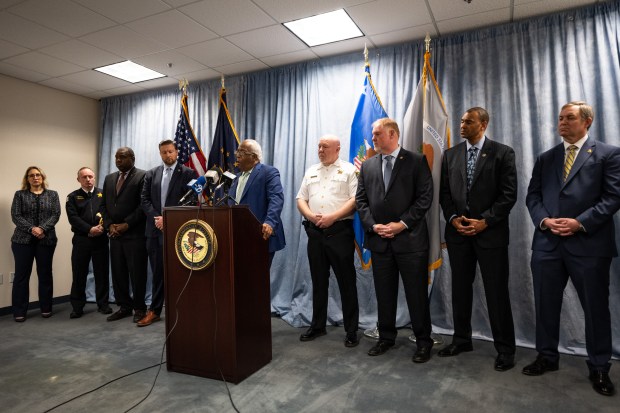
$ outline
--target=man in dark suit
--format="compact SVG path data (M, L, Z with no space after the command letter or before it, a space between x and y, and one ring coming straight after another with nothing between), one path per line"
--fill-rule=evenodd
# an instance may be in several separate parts
M100 205L102 201L102 189L95 187L95 174L89 167L81 167L76 175L81 187L68 195L66 201L66 210L73 234L72 243L73 247L71 257L73 281L72 282L70 298L73 310L70 314L71 319L80 318L83 314L83 310L86 303L86 287L89 265L92 260L98 311L103 314L112 314L109 304L109 248L108 238L101 222Z
M508 216L517 199L517 179L514 150L508 146L490 140L484 135L490 119L487 111L479 106L466 111L461 120L460 134L465 141L446 151L443 156L440 195L440 201L446 222L445 236L452 270L452 299L454 330L452 343L437 353L441 357L456 356L462 352L473 351L471 321L473 293L472 287L476 274L476 263L479 264L484 287L489 316L495 347L498 353L494 367L498 371L505 371L514 367L515 341L514 327L509 294L509 264L508 259L509 227Z
M609 362L612 352L611 325L609 307L609 273L612 257L617 256L613 216L620 207L620 148L597 141L587 135L594 116L592 108L586 102L574 101L563 106L559 115L558 130L564 141L540 155L535 163L526 199L528 210L535 226L531 263L536 311L536 339L537 359L523 369L523 374L536 376L559 368L558 344L561 308L564 288L570 278L577 292L584 312L589 375L594 391L611 397L616 391L608 373L611 366Z
M282 222L280 216L283 208L284 198L279 171L274 167L261 163L262 157L262 151L260 145L255 140L247 139L240 144L236 153L237 162L240 172L237 179L232 184L228 194L235 200L229 200L229 204L234 205L235 201L241 205L248 205L251 211L262 224L262 237L269 242L270 264L276 251L283 249L285 245L285 239Z
M133 309L134 315L133 319L136 323L146 315L145 295L147 276L147 253L145 243L145 216L141 206L141 194L144 181L145 171L135 168L135 156L133 150L127 147L120 147L115 154L115 162L119 172L112 173L106 176L103 187L103 201L101 205L101 211L104 221L104 227L107 231L110 239L110 252L113 288L116 302L120 309L108 317L108 322L131 316ZM130 281L133 294L133 299L130 294Z
M356 197L357 209L366 233L364 247L371 251L374 284L377 298L379 342L367 352L371 356L381 355L394 345L397 334L396 324L397 297L400 271L402 279L413 330L416 337L417 349L412 360L418 364L430 360L432 347L430 311L427 291L428 281L428 233L425 216L432 203L433 186L431 172L424 156L407 151L398 145L399 129L396 122L388 118L382 118L373 123L373 143L378 154L367 160L361 166Z
M159 143L159 151L163 164L148 171L145 176L141 197L141 203L146 216L146 243L152 275L152 299L150 308L144 318L137 322L138 328L150 325L154 322L159 321L164 302L163 234L164 223L162 214L164 207L177 206L186 189L186 184L196 176L195 171L177 162L178 150L173 140L165 140Z

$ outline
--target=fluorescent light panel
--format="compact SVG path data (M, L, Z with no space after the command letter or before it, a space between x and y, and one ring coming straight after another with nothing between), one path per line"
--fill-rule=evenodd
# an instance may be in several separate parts
M136 83L154 79L164 77L165 75L152 70L130 61L126 61L114 64L93 69L95 70L132 83Z
M335 11L293 21L284 23L285 26L310 47L339 41L364 36L361 31L349 16L342 8Z

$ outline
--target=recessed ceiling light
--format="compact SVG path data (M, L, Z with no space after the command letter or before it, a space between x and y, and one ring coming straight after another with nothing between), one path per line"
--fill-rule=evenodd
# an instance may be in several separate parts
M335 11L314 16L289 22L283 23L286 27L305 43L310 47L363 36L362 32L349 16L342 8Z
M165 77L165 75L130 61L126 61L114 64L93 69L95 70L132 83L137 83L158 78Z

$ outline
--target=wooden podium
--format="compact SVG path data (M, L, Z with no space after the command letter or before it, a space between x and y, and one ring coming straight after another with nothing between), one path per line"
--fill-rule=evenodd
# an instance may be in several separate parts
M262 239L261 225L246 206L220 207L167 207L164 212L164 228L165 320L167 340L167 369L172 371L221 380L223 375L225 380L237 384L272 360L268 250L268 242ZM204 221L211 226L217 240L217 254L212 265L202 270L194 270L190 278L190 270L183 265L177 255L175 240L180 227L196 219Z

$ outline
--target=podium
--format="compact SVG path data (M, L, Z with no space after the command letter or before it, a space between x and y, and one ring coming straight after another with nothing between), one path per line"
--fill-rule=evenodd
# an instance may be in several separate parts
M164 210L164 238L165 320L167 343L167 370L220 380L224 377L226 381L237 384L272 360L268 242L262 239L261 225L246 206L218 207L171 207ZM180 228L197 219L210 225L217 240L217 255L210 266L201 270L190 270L183 265L178 256L176 238Z

